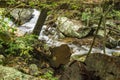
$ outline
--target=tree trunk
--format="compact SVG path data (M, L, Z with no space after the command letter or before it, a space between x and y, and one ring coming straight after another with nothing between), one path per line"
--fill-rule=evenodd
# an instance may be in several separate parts
M46 9L42 9L37 22L33 31L33 35L34 34L38 36L39 36L41 30L43 25L44 25L44 23L47 17L47 14L48 10Z

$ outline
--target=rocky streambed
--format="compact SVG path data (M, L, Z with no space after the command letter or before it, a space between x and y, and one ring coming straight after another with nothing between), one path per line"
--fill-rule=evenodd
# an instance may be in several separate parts
M2 64L0 70L0 77L1 79L10 80L51 80L54 78L50 76L46 77L40 75L47 74L48 71L50 75L54 75L55 76L61 80L119 80L120 78L120 61L119 63L120 55L120 41L119 37L116 39L112 37L108 37L106 41L108 41L109 42L105 44L108 45L105 47L106 51L105 55L103 52L104 48L103 44L104 40L104 35L103 30L99 30L101 31L97 34L96 40L92 49L92 51L90 55L86 58L86 56L89 50L93 40L94 35L89 35L94 27L92 28L85 27L83 24L77 21L71 20L65 17L60 17L62 18L58 18L58 22L54 23L59 26L61 27L49 27L46 25L44 25L41 32L39 36L39 41L44 43L48 46L48 50L42 52L38 50L42 48L45 46L38 46L36 50L34 52L34 57L29 59L30 58L14 56L8 56L6 59L2 54L0 57L0 63ZM28 22L27 22L19 27L18 28L20 31L18 35L18 36L23 34L27 32L28 33L32 32L40 12L36 10L31 14L35 16ZM50 72L51 71L55 73L54 74ZM63 69L63 64L65 69ZM50 51L50 55L49 57L49 53Z

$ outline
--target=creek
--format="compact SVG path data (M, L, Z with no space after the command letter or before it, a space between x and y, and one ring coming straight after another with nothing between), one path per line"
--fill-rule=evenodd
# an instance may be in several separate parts
M52 27L51 27L47 30L52 33L54 33L52 35L46 32L47 27L48 28L45 24L42 28L41 32L39 36L40 41L41 40L43 40L50 46L58 46L62 44L68 44L71 49L73 53L72 56L80 55L88 53L89 49L89 47L84 45L81 46L70 43L69 43L62 41L59 40L58 32L57 32L56 28ZM30 33L31 33L33 29L34 28L37 21L38 17L40 14L40 12L34 9L33 15L35 16L28 22L27 22L24 24L18 27L19 29L22 33L27 33L25 32ZM120 49L112 49L106 48L106 54L109 55L110 55L114 52L120 52ZM103 49L97 48L93 48L92 51L92 53L97 53L95 52L99 53L103 53ZM11 21L10 24L13 24Z

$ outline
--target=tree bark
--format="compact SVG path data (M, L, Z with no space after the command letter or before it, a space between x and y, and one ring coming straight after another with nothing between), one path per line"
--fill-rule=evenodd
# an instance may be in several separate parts
M38 19L34 29L33 32L33 34L37 35L38 37L40 33L43 25L44 25L44 23L47 17L47 14L48 10L46 9L42 9Z

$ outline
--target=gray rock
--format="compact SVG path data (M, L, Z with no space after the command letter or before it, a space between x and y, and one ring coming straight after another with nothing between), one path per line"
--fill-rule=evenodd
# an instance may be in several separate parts
M7 67L0 65L0 80L38 80L38 79L34 77L23 73L13 68Z
M92 54L91 54L87 57L85 61L86 67L87 70L91 72L95 72L92 74L95 75L95 76L101 78L99 79L95 79L98 80L120 80L120 58L118 57L114 57L103 54L98 53L94 53Z
M94 33L97 31L93 31L95 32L92 34L102 37L104 37L104 33L105 34L103 26L102 25L100 29L99 29L97 34ZM92 27L94 30L96 30L98 26L98 24L93 24ZM109 31L110 30L106 29L106 35L108 35Z
M86 66L82 63L77 61L74 61L70 63L68 67L67 67L62 75L59 80L90 80L88 74L89 74L85 67Z
M118 45L118 41L116 40L114 40L116 39L110 36L108 39L108 40L105 45L107 46L105 47L112 49L113 48L117 48L115 47L120 45Z
M113 52L112 55L115 56L120 57L120 52Z
M0 65L4 63L5 57L2 55L0 55Z
M38 68L36 64L30 64L29 69L29 73L32 75L36 76L40 73L39 72Z
M112 27L112 26L116 26L116 24L111 20L107 20L106 23L106 25Z
M91 29L82 25L82 23L75 20L71 20L65 17L58 17L57 21L56 22L58 28L61 32L67 36L74 37L81 38L86 36L90 33Z
M19 24L23 24L30 20L31 16L32 18L32 13L35 11L32 9L24 9L19 8L12 10L10 13L10 14L13 18L19 22Z

